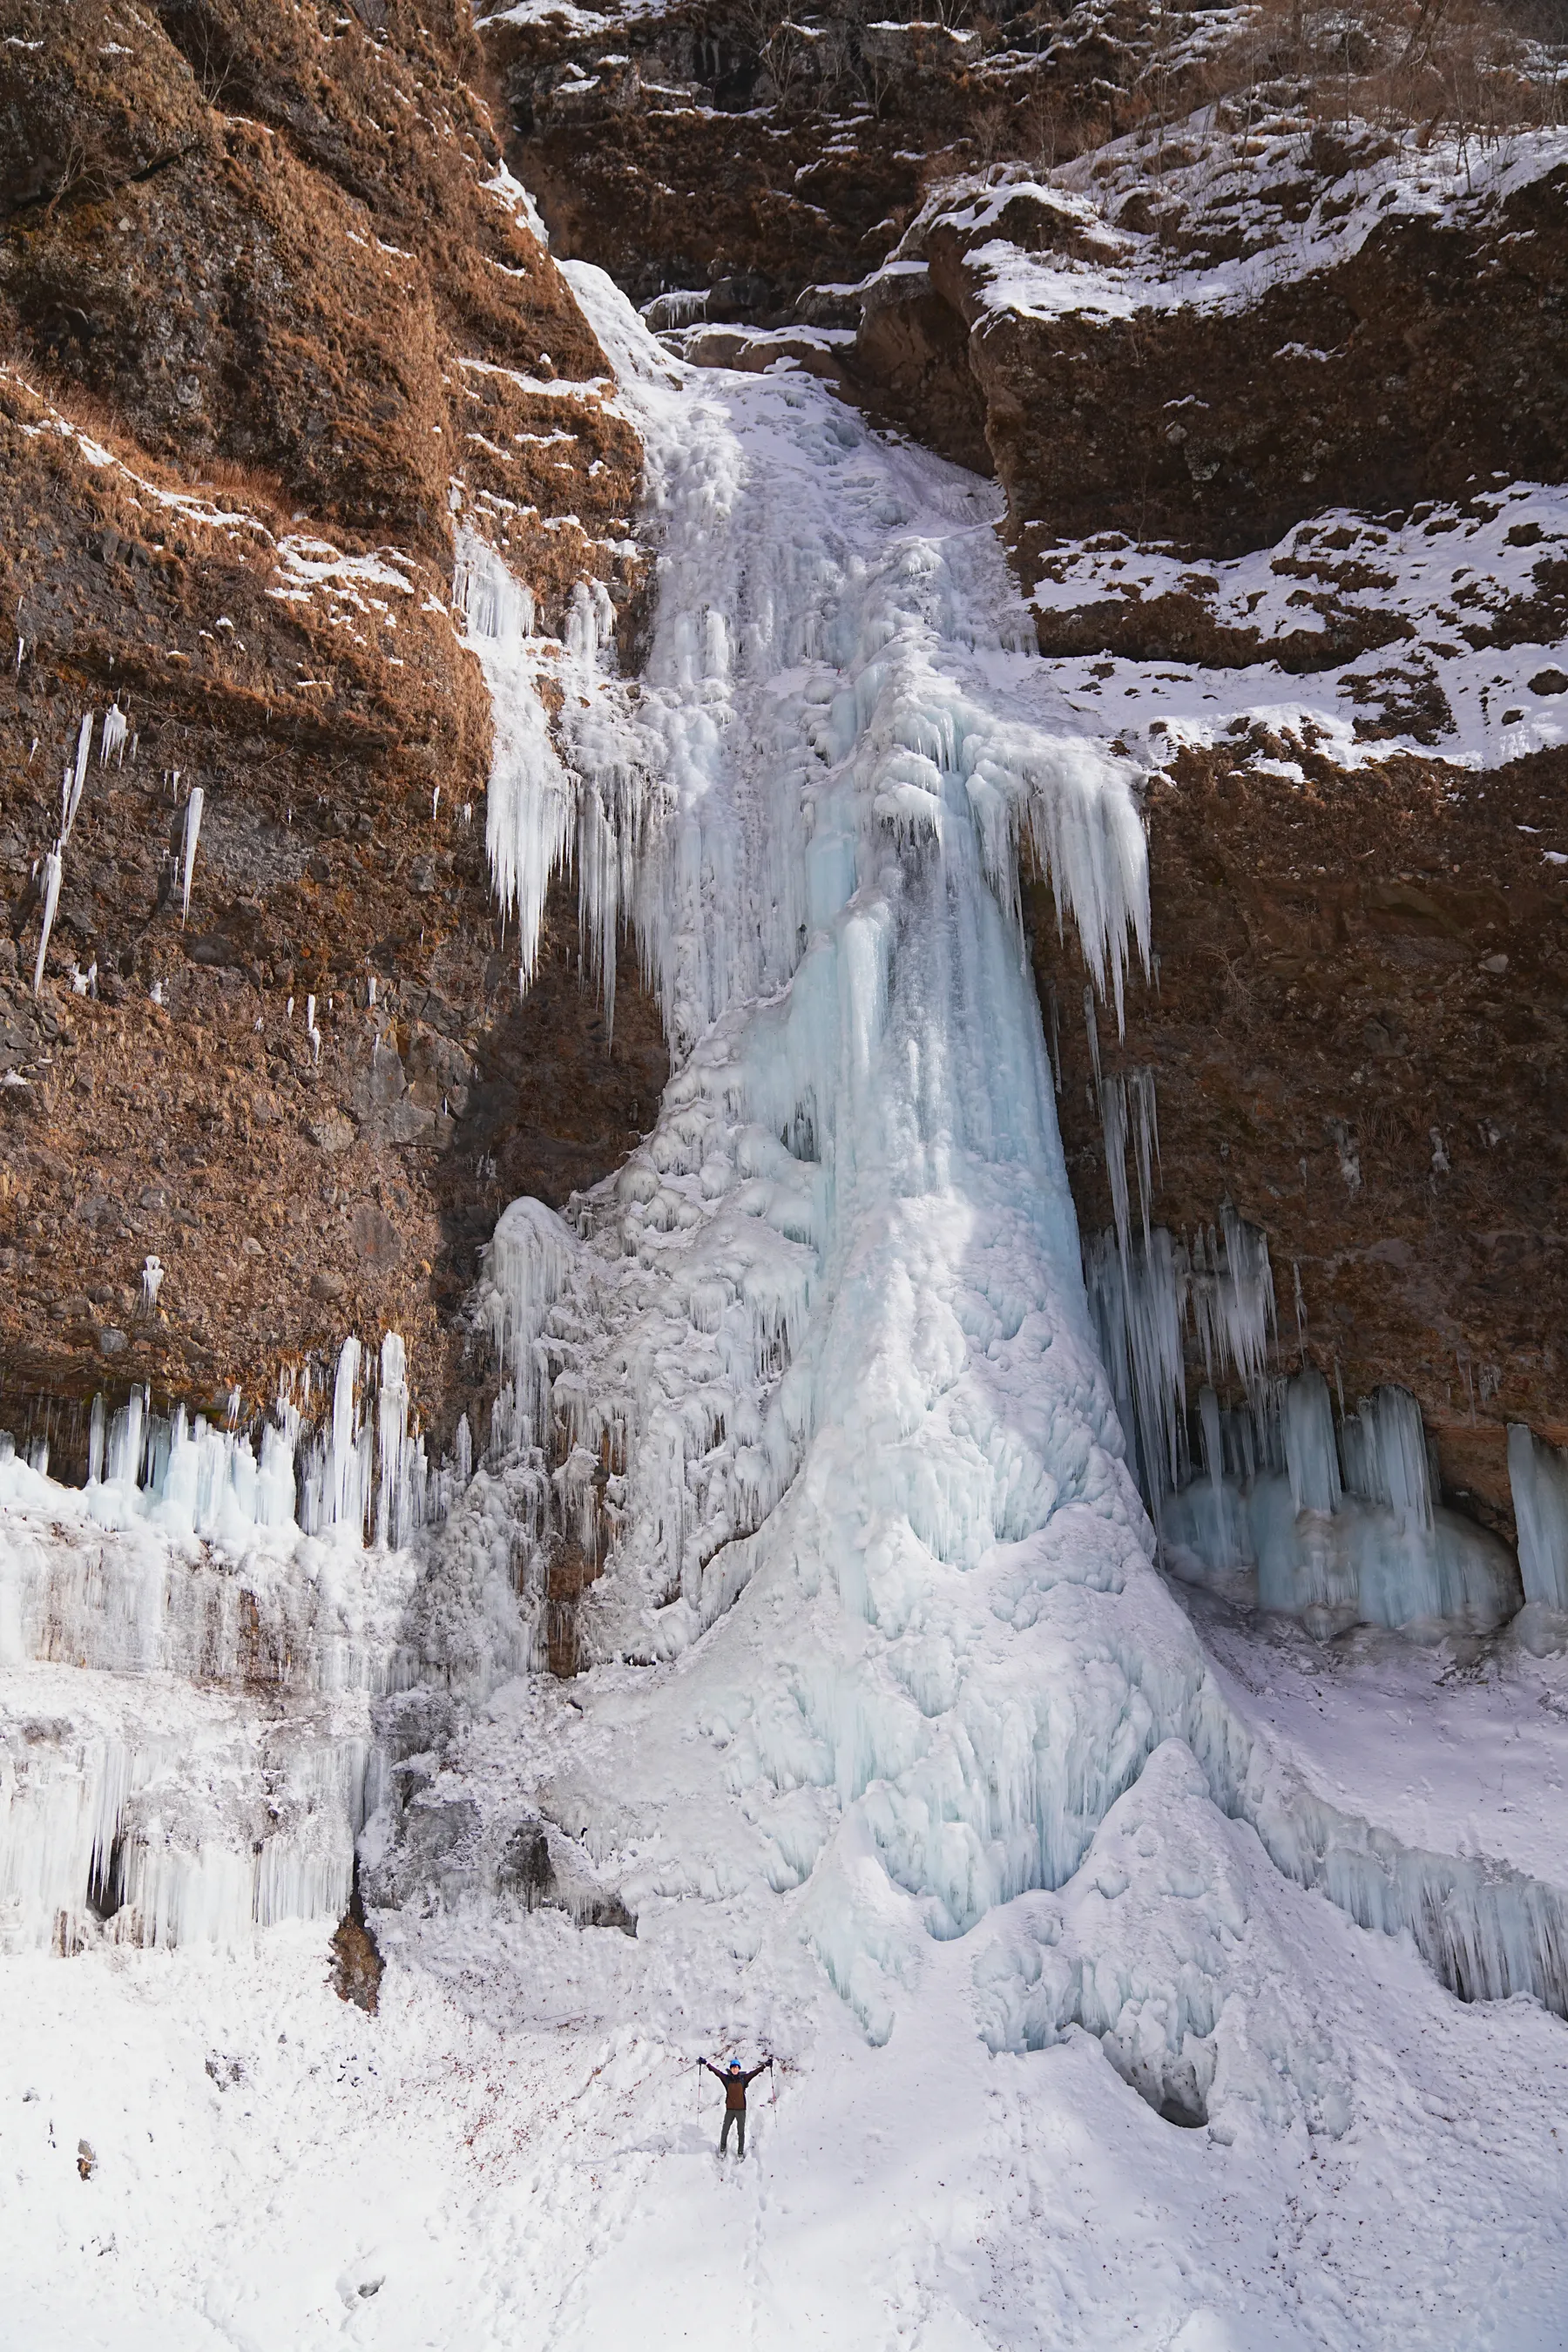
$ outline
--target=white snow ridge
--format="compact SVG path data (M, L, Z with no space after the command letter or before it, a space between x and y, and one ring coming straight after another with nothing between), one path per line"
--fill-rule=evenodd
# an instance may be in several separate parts
M76 1910L77 1958L11 1957L0 2087L11 2240L0 2346L381 2347L975 2348L1564 2346L1568 1934L1537 1821L1526 1876L1456 1788L1446 1851L1409 1843L1272 1738L1161 1582L1093 1331L1018 906L1017 859L1039 858L1108 1002L1148 940L1137 772L1080 732L1038 656L995 537L994 492L940 461L880 441L810 379L694 373L671 362L603 276L571 268L646 444L660 569L654 646L635 689L611 674L605 614L580 600L560 745L537 713L531 614L477 541L467 551L468 624L498 703L488 841L527 968L551 866L573 855L599 972L627 919L664 1004L674 1069L655 1134L566 1220L520 1202L499 1223L480 1302L504 1385L472 1482L403 1552L360 1549L356 1529L264 1529L279 1637L336 1666L276 1676L265 1706L220 1642L199 1693L159 1631L222 1604L224 1556L139 1517L102 1544L19 1468L4 1525L5 1594L53 1591L39 1546L165 1580L141 1649L90 1654L55 1608L5 1604L18 1819L32 1754L54 1758L34 1808L76 1858L26 1900ZM389 1964L374 2019L326 1990L319 1920L128 1940L91 1920L88 1875L134 1905L123 1854L266 1831L262 1712L291 1757L271 1799L358 1826L363 1890ZM210 1797L193 1829L115 1795L61 1797L62 1718L122 1726L129 1664L163 1769L176 1741ZM718 2166L696 2058L778 2055L753 2088L746 2161ZM1568 1696L1542 1664L1531 1769L1560 1768ZM306 1750L358 1759L347 1780L307 1783Z

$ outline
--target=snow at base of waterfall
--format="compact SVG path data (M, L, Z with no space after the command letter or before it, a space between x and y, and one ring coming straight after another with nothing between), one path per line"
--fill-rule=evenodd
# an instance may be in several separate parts
M46 2352L100 2338L132 2352L306 2352L340 2343L405 2352L506 2344L581 2352L610 2343L848 2352L870 2346L1117 2352L1142 2342L1193 2352L1357 2352L1444 2344L1556 2352L1568 2341L1568 2046L1562 2025L1528 2002L1465 2009L1440 1991L1415 1956L1276 1880L1267 1895L1268 1938L1289 1942L1291 1972L1310 1982L1318 2032L1353 2089L1355 2119L1342 2136L1183 2129L1152 2111L1079 2029L1049 2050L990 2053L976 2030L975 1990L986 1948L931 1944L909 2024L875 2050L802 1970L787 1984L723 1945L676 1958L663 1937L575 1930L557 1915L433 1926L422 1965L389 1968L374 2019L328 1991L321 1936L282 1927L238 1958L195 1949L6 1963L8 2031L0 2040L0 2166L9 2185L0 2347ZM740 1996L750 2056L776 2039L779 2094L757 2083L745 2164L717 2163L718 2090L693 2060L721 2047ZM1237 1885L1254 1893L1270 1870L1245 1832L1231 1832ZM1092 1888L1073 1901L1110 1912L1139 1901ZM1124 1948L1131 1965L1142 1921L1131 1915Z
M1319 1643L1297 1622L1188 1588L1181 1593L1228 1702L1331 1803L1364 1812L1413 1848L1479 1856L1560 1884L1568 1874L1568 1659L1560 1645L1540 1657L1524 1645L1532 1615L1500 1637L1477 1638L1451 1626L1429 1624L1422 1641L1368 1624ZM1567 1631L1559 1620L1552 1629L1558 1645Z

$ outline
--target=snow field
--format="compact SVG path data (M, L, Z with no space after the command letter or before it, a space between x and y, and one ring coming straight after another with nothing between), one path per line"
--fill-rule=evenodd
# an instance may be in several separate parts
M998 2015L987 1972L1002 1917L981 1944L927 1945L912 2030L876 2051L797 1967L782 1987L710 1929L677 1956L660 1939L577 1933L557 1917L447 1919L416 1967L392 1966L374 2020L327 1992L321 1935L282 1927L244 1955L120 1953L5 1964L21 2031L0 2040L0 2147L10 2225L0 2346L35 2352L97 2331L140 2352L260 2352L346 2342L409 2352L479 2340L579 2347L613 2338L708 2346L1121 2347L1141 2340L1218 2352L1458 2344L1549 2352L1564 2343L1565 2075L1561 2027L1531 2004L1458 2009L1410 1955L1280 1883L1230 1830L1231 1895L1258 1899L1268 1927L1233 1926L1227 2062L1268 2071L1254 2011L1315 2036L1320 2069L1350 2085L1353 2120L1332 2138L1300 2116L1225 2137L1163 2122L1079 2030L1048 2050L989 2052L975 2028ZM717 2164L718 2086L700 2106L694 2060L736 2013L787 2031L777 2105L756 2085L746 2165ZM1119 1965L1136 1974L1152 1921L1130 1914ZM1086 1884L1074 1909L1140 1903ZM1163 1907L1198 1919L1200 1905L1173 1892ZM97 2166L83 2182L76 2155L85 2138ZM1124 1857L1111 1838L1095 1876Z
M1421 1643L1367 1626L1324 1645L1287 1618L1256 1616L1250 1608L1187 1586L1181 1592L1228 1705L1330 1804L1358 1807L1410 1847L1489 1860L1545 1881L1563 1878L1563 1793L1568 1782L1568 1663L1560 1651L1535 1657L1511 1629L1500 1639L1477 1640L1447 1628Z

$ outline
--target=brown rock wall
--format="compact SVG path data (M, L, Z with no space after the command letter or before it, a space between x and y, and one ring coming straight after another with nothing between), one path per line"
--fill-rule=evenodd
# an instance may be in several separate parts
M1101 1015L1099 1040L1105 1070L1154 1070L1162 1149L1152 1215L1179 1234L1215 1223L1222 1198L1268 1234L1279 1303L1280 1370L1312 1360L1352 1406L1381 1381L1409 1387L1420 1401L1450 1495L1511 1536L1505 1424L1522 1419L1561 1444L1568 1440L1568 977L1563 870L1542 865L1542 829L1560 828L1568 761L1550 752L1479 778L1405 758L1349 775L1307 752L1304 789L1254 772L1240 738L1232 751L1184 752L1148 799L1156 980L1130 989L1125 1038ZM1034 957L1044 1001L1058 1005L1060 1123L1084 1230L1109 1227L1112 1214L1078 966L1059 950L1049 905L1036 905ZM1188 1389L1205 1377L1194 1351Z
M482 837L490 737L488 695L453 614L453 512L496 543L533 593L540 629L559 628L577 581L605 582L634 642L647 567L629 547L641 449L610 399L605 357L504 177L465 16L458 9L170 6L149 17L90 1L68 12L24 6L0 64L0 118L12 125L0 218L0 598L14 631L0 674L0 1423L53 1427L57 1466L83 1454L85 1399L136 1382L220 1412L236 1387L248 1414L311 1357L331 1359L347 1330L405 1332L418 1410L441 1438L479 1392L456 1316L499 1208L521 1190L556 1202L613 1167L652 1118L667 1066L658 1016L623 954L614 1049L580 974L570 885L551 899L538 982L524 1001L488 885ZM39 993L33 993L46 853L62 830L61 782L84 711L95 715L91 751ZM204 795L187 920L180 903L189 794ZM132 739L104 765L102 716L115 703ZM149 1255L166 1269L150 1311L140 1278Z

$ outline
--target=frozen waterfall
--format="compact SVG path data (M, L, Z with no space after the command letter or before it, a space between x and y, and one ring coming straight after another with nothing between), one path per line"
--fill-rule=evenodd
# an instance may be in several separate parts
M340 1916L353 1882L354 1841L381 1789L370 1702L417 1671L402 1643L402 1608L416 1569L409 1553L392 1549L447 1491L447 1472L426 1478L423 1444L410 1436L402 1341L386 1335L377 1383L362 1378L359 1342L345 1342L333 1382L330 1422L317 1426L309 1389L280 1397L255 1444L245 1431L154 1410L140 1389L111 1414L98 1399L89 1426L88 1485L66 1489L0 1443L0 1950L41 1946L69 1953L93 1932L140 1944L236 1943L273 1920Z
M1261 1240L1232 1218L1165 1264L1148 1216L1155 1106L1147 1074L1101 1075L1101 1110L1125 1151L1114 1253L1082 1262L1020 909L1019 860L1037 860L1108 1009L1150 944L1137 771L1074 725L1034 647L982 483L875 435L808 378L701 376L671 362L605 278L573 269L644 443L658 575L653 646L635 686L616 674L608 599L584 588L561 646L535 635L532 601L476 533L465 539L459 602L497 706L486 840L526 985L551 874L573 861L591 963L608 999L617 926L629 923L664 1010L674 1066L654 1133L566 1216L519 1202L498 1223L476 1306L500 1383L488 1430L458 1432L454 1471L426 1465L400 1341L345 1342L327 1396L281 1399L259 1442L131 1399L93 1430L91 1481L65 1518L37 1471L7 1464L0 1633L16 1672L67 1677L56 1737L7 1769L3 1930L14 1941L221 1939L344 1899L362 1817L367 1853L430 1854L435 1907L500 1887L508 1842L545 1818L642 1940L717 1910L735 1949L810 1950L869 2041L887 2041L933 1946L976 1931L1014 1989L980 2002L1001 2048L1087 2025L1152 2099L1196 2111L1234 2094L1332 2119L1344 2106L1306 2039L1283 2022L1248 2074L1217 2059L1237 1946L1216 1934L1194 1955L1172 1905L1188 1866L1141 1882L1153 1821L1226 1903L1263 1903L1249 1825L1275 1866L1370 1926L1410 1935L1451 1983L1568 2003L1568 1939L1558 1894L1479 1860L1415 1853L1299 1785L1236 1717L1163 1583L1122 1433L1177 1482L1183 1313L1262 1400L1247 1465L1211 1392L1199 1407L1211 1475L1174 1497L1237 1542L1239 1504L1323 1535L1305 1564L1331 1610L1348 1574L1394 1595L1425 1574L1439 1606L1468 1599L1404 1404L1384 1391L1337 1433L1320 1385L1262 1381L1274 1285ZM372 1699L401 1765L462 1700L477 1723L514 1685L551 1737L498 1748L469 1787L450 1747L395 1785L370 1735ZM197 1788L148 1688L172 1675L211 1685ZM1137 1891L1148 1949L1100 1947L1084 1874ZM1346 1492L1378 1543L1345 1568ZM441 1772L461 1790L412 1814L409 1790ZM571 681L552 730L537 689L552 669ZM569 1706L528 1675L579 1675Z
M573 856L595 968L612 970L615 924L629 921L665 1010L675 1067L654 1135L565 1221L517 1203L497 1230L482 1309L510 1370L485 1466L447 1525L414 1605L419 1642L479 1703L521 1664L565 1654L559 1612L573 1607L582 1756L567 1717L531 1791L641 1920L716 1904L748 1948L782 1924L805 1942L873 2041L890 2035L926 1947L1071 1882L1159 1748L1184 1746L1222 1811L1253 1822L1277 1866L1377 1927L1409 1929L1449 1981L1568 1999L1561 1903L1553 1893L1399 1849L1273 1772L1219 1696L1191 1629L1161 1587L1086 1289L1019 908L1018 858L1040 860L1098 988L1116 1006L1129 955L1147 958L1146 875L1134 770L1077 731L1033 648L983 486L924 456L880 442L811 380L697 374L670 361L602 275L570 267L644 442L659 583L654 643L634 690L616 677L606 620L584 596L564 649L534 638L490 551L468 545L467 611L500 713L488 838L500 898L519 912L523 979L549 873ZM1259 1238L1231 1225L1189 1257L1182 1276L1214 1359L1260 1374L1274 1290ZM1374 1416L1363 1463L1416 1542L1431 1534L1394 1424ZM463 1869L483 1885L509 1832L503 1760ZM1114 1103L1135 1142L1145 1223L1153 1089L1140 1079ZM552 663L572 678L553 741L530 703ZM1179 2048L1166 2072L1201 2090L1206 2067Z

